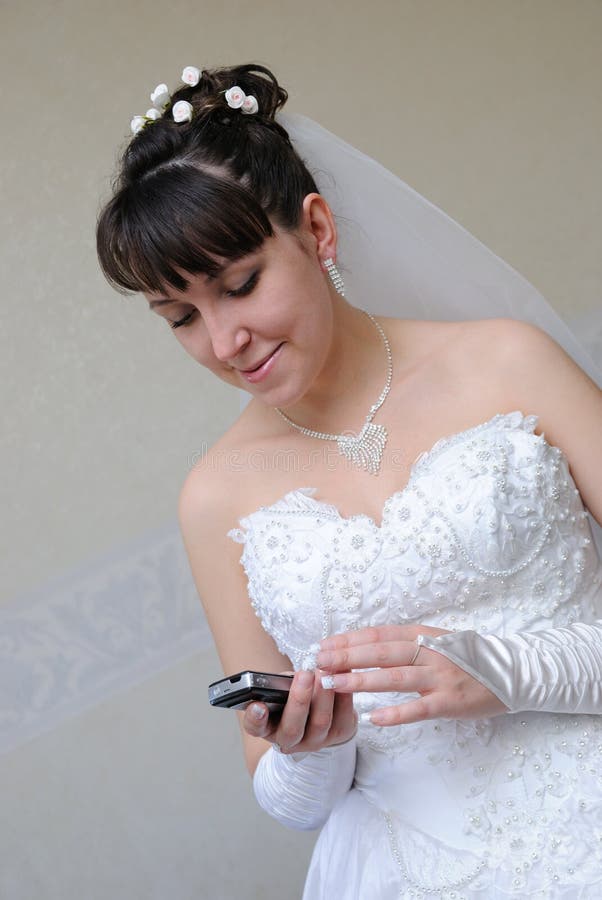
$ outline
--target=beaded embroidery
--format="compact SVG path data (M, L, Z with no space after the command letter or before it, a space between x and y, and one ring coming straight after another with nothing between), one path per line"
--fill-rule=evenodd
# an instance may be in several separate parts
M314 498L315 488L299 488L243 518L229 536L244 545L241 557L254 610L282 653L299 669L313 644L329 634L370 625L419 622L452 630L470 629L500 634L602 618L602 571L583 506L562 452L533 432L538 418L517 412L500 415L467 431L440 440L415 463L406 486L384 501L381 526L364 513L343 517L333 505ZM446 779L451 771L466 788L457 821L476 850L454 882L419 879L407 870L407 841L418 840L398 825L384 796L380 813L400 879L400 897L459 897L480 887L485 898L492 878L501 879L510 897L543 890L552 898L554 886L602 883L602 726L598 717L527 714L469 723L438 721L387 729L359 725L356 788L360 792L380 766L379 759L398 760L399 772L427 766L434 777ZM397 702L394 695L357 694L355 700L358 712Z

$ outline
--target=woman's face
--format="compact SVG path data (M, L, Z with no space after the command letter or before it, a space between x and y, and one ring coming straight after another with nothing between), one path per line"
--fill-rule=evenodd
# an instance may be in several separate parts
M226 382L247 391L269 406L290 406L302 397L319 374L328 355L333 325L331 294L320 261L324 254L319 251L319 243L304 228L292 234L275 228L275 235L267 239L258 250L235 262L226 262L223 271L214 280L203 274L194 276L185 274L191 285L184 294L173 290L167 295L145 294L151 309L169 324L178 340L189 355ZM273 356L256 380L249 380L243 373Z

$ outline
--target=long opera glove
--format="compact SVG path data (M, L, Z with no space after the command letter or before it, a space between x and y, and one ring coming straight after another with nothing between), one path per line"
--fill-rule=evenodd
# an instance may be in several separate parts
M502 638L492 635L480 635L473 631L454 632L436 637L421 635L422 645L442 654L483 684L507 706L510 712L531 711L602 714L602 620L592 624L580 623L533 632L521 632Z
M269 814L287 827L303 830L312 830L321 827L326 821L338 799L348 791L353 781L356 759L356 743L353 737L347 742L312 752L286 755L278 752L271 747L263 754L256 768L253 780L254 792L260 806Z

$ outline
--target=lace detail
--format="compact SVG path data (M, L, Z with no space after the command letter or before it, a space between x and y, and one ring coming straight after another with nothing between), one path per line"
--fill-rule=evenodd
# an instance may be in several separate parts
M469 629L501 635L602 618L602 570L585 510L562 451L534 433L538 418L515 411L441 440L416 460L407 484L384 502L381 526L365 514L343 517L333 505L315 498L316 487L301 487L243 518L228 535L243 545L241 563L247 575L250 600L264 627L297 669L306 664L322 636L370 625L419 622L452 630ZM495 895L576 896L555 889L602 884L602 773L602 727L598 717L527 714L469 723L440 721L386 729L360 725L355 789L382 811L383 839L388 832L401 886L399 896ZM419 842L421 859L445 860L448 881L420 877L407 863ZM405 696L360 694L354 698L358 712L409 699ZM439 785L436 801L446 828L423 817L433 808L415 786L427 792ZM378 856L384 852L379 842L364 852ZM336 836L330 833L328 854L336 853Z

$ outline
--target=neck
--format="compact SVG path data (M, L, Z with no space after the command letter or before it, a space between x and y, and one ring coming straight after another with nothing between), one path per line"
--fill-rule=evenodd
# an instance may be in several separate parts
M371 406L377 401L386 383L388 361L383 339L374 324L363 311L352 306L343 298L337 295L333 307L331 340L323 366L310 388L299 400L281 409L296 424L318 431L329 433L357 432L362 427Z

